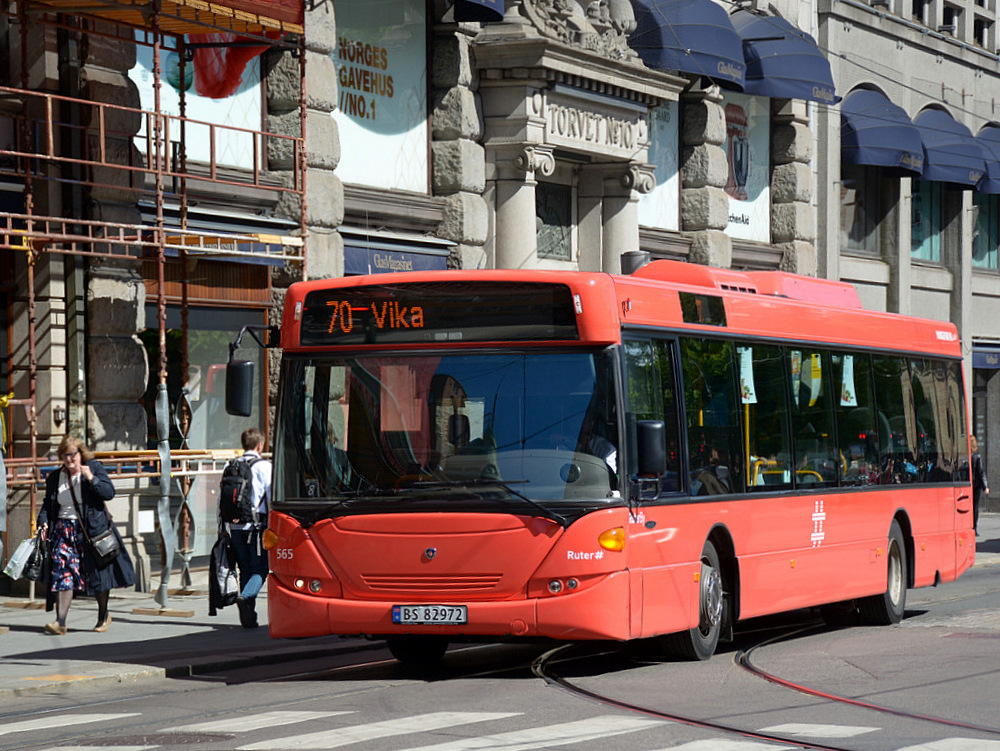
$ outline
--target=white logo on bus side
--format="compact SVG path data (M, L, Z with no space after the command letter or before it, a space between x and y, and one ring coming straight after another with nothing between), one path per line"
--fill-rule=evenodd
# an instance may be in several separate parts
M821 546L825 538L824 523L826 519L826 514L824 510L824 504L823 500L816 500L812 516L813 530L811 535L812 547L816 548Z
M567 560L602 560L604 556L604 551L587 552L567 551Z

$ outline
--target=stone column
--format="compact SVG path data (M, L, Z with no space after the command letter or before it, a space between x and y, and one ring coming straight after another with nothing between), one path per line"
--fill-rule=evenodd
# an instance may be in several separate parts
M131 450L147 448L148 426L147 413L140 401L146 390L150 365L138 334L148 326L155 329L159 322L145 320L146 292L138 261L128 257L128 248L115 247L115 257L90 260L84 284L87 334L85 351L87 416L85 441L94 450ZM140 105L138 90L127 74L136 62L136 46L132 42L95 35L85 35L80 47L79 96L88 101L121 105L137 110ZM94 176L98 185L90 188L85 205L87 218L112 223L142 225L130 171L97 167ZM136 569L136 589L149 592L150 567L147 552L137 536L139 497L134 486L130 488L117 484L118 496L109 505ZM103 127L111 133L138 133L141 118L133 111L105 109ZM104 143L108 161L127 165L139 161L132 139L116 138ZM93 107L81 113L82 124L90 129L90 154L98 153L99 110Z
M479 99L473 90L476 81L471 62L470 38L479 24L457 24L457 30L442 25L434 38L434 53L431 72L433 104L431 121L432 143L432 182L434 195L446 197L445 217L438 229L439 236L457 243L448 265L460 268L483 268L488 264L484 247L488 237L489 214L484 197L486 186L486 154L481 142L484 131L484 122Z
M342 238L336 230L344 219L344 187L334 170L339 162L341 151L338 127L331 115L337 105L338 87L335 62L331 56L336 48L336 31L333 4L320 2L305 12L306 64L306 202L307 206L305 247L306 275L311 278L342 277L344 267ZM277 49L272 54L280 56L266 78L267 105L266 128L272 132L293 136L301 136L300 96L302 89L302 75L299 58L289 51ZM268 139L268 165L275 174L281 175L287 184L292 184L298 167L290 142L283 139ZM272 280L275 288L281 290L302 276L298 268L275 267ZM279 203L277 212L296 221L300 219L302 208L294 194L288 193Z
M604 224L603 233L602 272L621 274L621 255L626 252L639 250L638 213L638 194L650 192L655 185L654 172L650 165L617 165L609 169L610 174L606 177L603 207L603 216Z
M496 241L495 262L497 268L531 268L536 265L537 239L536 216L536 172L547 177L554 172L555 161L552 147L536 146L518 146L516 151L496 148Z
M689 94L682 102L681 163L682 179L681 202L681 228L692 240L690 258L692 262L724 268L732 266L732 243L725 231L728 224L729 200L724 188L728 175L728 165L726 149L726 122L721 96L711 90Z
M781 107L773 103L772 115L771 236L773 244L783 249L782 271L815 276L817 267L815 246L816 228L815 210L813 204L813 178L811 166L813 134L809 126L805 102L790 102Z
M580 271L601 271L604 266L604 211L605 175L603 171L592 167L583 167L580 172L577 184L577 245L578 251L577 266Z
M972 256L973 234L975 228L976 210L973 204L972 190L960 191L961 209L959 214L958 243L949 243L944 250L945 267L952 272L952 288L950 296L950 320L957 326L963 352L966 381L965 386L968 394L972 393L972 347L973 343L972 304L973 297L972 280L973 260Z
M898 242L892 243L882 242L882 255L889 272L889 281L886 293L886 311L909 315L912 309L910 292L911 282L912 190L914 179L905 179L900 180L901 186L895 233ZM887 235L882 235L883 241Z

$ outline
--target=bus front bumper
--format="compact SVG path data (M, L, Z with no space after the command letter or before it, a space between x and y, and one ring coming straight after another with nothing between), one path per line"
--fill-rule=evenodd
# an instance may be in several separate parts
M453 636L540 637L567 640L625 640L629 638L629 580L627 571L619 571L608 575L583 591L529 599L494 601L454 601L428 596L416 601L411 598L399 598L391 600L365 600L321 597L287 587L273 573L269 578L267 593L269 628L272 638L290 638L336 634L382 636L404 634L427 634ZM460 625L402 625L392 623L393 605L462 604L468 606L468 622Z

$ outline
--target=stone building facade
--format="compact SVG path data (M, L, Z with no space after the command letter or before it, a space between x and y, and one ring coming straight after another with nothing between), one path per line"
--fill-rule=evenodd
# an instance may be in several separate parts
M155 252L120 252L107 240L99 257L70 251L33 254L8 242L0 251L0 266L15 283L3 286L0 391L33 403L35 421L10 407L8 456L42 461L68 429L82 433L97 450L127 452L155 448L158 428L152 404L163 373L172 404L170 444L181 451L224 451L246 424L269 425L277 367L251 342L240 351L264 371L254 415L243 423L219 415L218 382L227 344L242 326L276 323L286 287L298 279L437 268L560 269L617 272L634 252L729 268L782 270L853 281L870 307L955 320L971 359L1000 349L989 313L1000 296L994 246L972 256L978 220L998 207L978 205L971 190L930 193L940 211L938 260L915 259L908 232L913 209L909 177L874 178L879 204L875 248L845 245L845 194L841 185L841 98L857 87L875 87L914 116L922 107L944 105L970 127L990 121L996 69L994 18L978 4L922 3L928 17L914 20L904 10L852 0L813 4L790 0L745 4L734 11L710 0L682 3L671 0L400 0L390 5L353 0L304 4L301 35L260 55L258 74L240 83L241 111L267 148L249 164L238 156L176 191L177 176L151 206L149 174L138 185L128 171L96 166L107 174L84 189L7 185L3 209L19 217L30 194L34 213L199 235L197 256L176 245L159 269ZM2 28L12 63L26 43L51 50L4 84L127 107L114 113L118 166L153 158L143 151L144 118L155 87L146 47L116 34L73 34L68 46L55 28L32 24L25 35L13 17ZM121 478L113 510L145 572L155 569L160 537L148 520L160 491L147 478ZM191 555L206 554L213 538L214 478L208 471L182 492L197 534L177 544ZM997 407L991 371L976 375L977 415L985 426ZM30 526L22 494L11 490L8 539L18 539ZM707 50L684 39L686 23L709 21L721 30ZM764 63L757 46L768 44L804 63L782 63L790 84ZM275 235L285 251L254 255L251 250ZM107 109L73 111L82 122L104 121ZM212 254L203 245L230 236L226 249ZM85 17L81 28L105 31L104 21ZM224 117L210 108L196 120Z

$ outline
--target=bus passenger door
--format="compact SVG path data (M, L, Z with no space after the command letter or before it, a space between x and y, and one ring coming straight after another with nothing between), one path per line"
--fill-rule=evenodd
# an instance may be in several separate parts
M690 628L689 617L692 610L697 614L697 588L690 585L689 568L682 565L676 548L677 522L683 510L679 503L681 490L677 383L675 343L669 340L646 337L628 337L623 341L627 428L624 435L629 436L628 465L623 473L629 478L629 500L631 507L628 529L629 566L631 571L631 628L633 638ZM638 450L635 427L644 420L662 421L666 458L666 472L647 476L639 473ZM701 549L700 541L694 555L695 561Z

